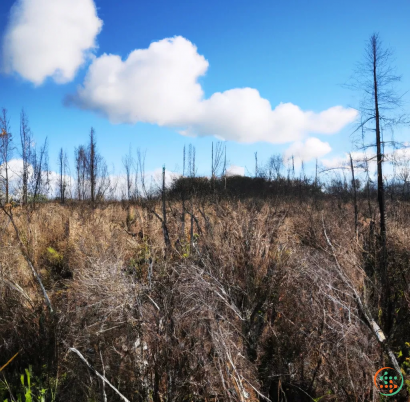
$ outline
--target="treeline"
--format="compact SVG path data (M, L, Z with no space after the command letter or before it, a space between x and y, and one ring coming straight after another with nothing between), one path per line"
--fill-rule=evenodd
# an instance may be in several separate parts
M34 137L29 126L27 114L22 110L20 117L20 135L16 138L12 135L7 110L3 107L0 118L0 198L3 205L13 201L23 204L57 200L64 203L70 200L89 201L94 204L106 200L124 200L133 201L162 197L162 183L153 185L145 171L146 153L138 149L134 154L131 149L122 159L124 174L119 177L110 175L105 159L98 151L95 130L91 128L87 144L80 145L74 149L74 172L70 167L68 152L61 148L57 156L57 172L49 171L48 139L40 146L36 146ZM317 159L313 176L306 175L303 161L299 169L295 169L295 160L293 156L286 161L282 154L274 154L264 163L258 162L258 156L255 152L255 170L247 176L232 175L227 164L226 145L218 141L210 150L210 177L197 177L195 146L190 145L182 149L182 174L175 176L171 182L167 181L165 186L167 195L170 199L183 196L212 196L220 199L256 197L262 199L273 197L322 197L330 195L342 202L351 201L354 196L370 201L377 199L377 185L369 168L370 160L352 160L328 170L319 165ZM389 161L393 174L384 179L387 199L410 200L410 159L405 152L400 153L392 153ZM20 159L20 166L11 165L12 160Z

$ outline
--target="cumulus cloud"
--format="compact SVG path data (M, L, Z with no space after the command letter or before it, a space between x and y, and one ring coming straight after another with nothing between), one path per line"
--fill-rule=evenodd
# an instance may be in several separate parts
M287 159L293 156L296 163L299 164L303 161L303 162L307 162L316 158L320 158L327 154L331 152L332 148L330 147L329 143L320 141L318 138L311 137L303 141L296 141L286 150L284 155L285 159Z
M8 162L8 172L9 188L10 194L18 199L21 198L22 189L23 167L23 160L19 158L17 159L13 159ZM57 196L59 186L60 174L53 171L42 171L43 177L48 176L48 188L49 196ZM68 175L64 175L63 177L68 187L67 189L67 193L71 192L70 183L74 183L74 179ZM0 166L0 186L4 183L5 177L5 163ZM32 184L34 171L32 164L28 165L28 182Z
M17 199L21 198L22 187L23 159L13 159L8 162L8 174L10 194ZM108 177L110 184L110 190L105 196L120 199L127 194L127 176L124 174L110 174ZM162 187L162 168L158 168L144 173L146 192L157 191ZM59 197L60 173L53 171L43 171L43 177L48 176L48 197ZM76 187L75 189L76 178L69 175L64 175L63 178L66 184L66 197L76 197ZM170 187L174 180L182 176L181 174L166 169L165 181L166 187ZM4 185L5 167L3 163L0 167L0 189ZM29 183L33 178L33 168L30 164L28 169ZM138 190L139 194L144 194L141 183L140 177L138 177ZM133 177L133 185L135 184Z
M229 176L244 176L245 174L245 168L240 166L232 165L226 169L226 175Z
M72 81L78 69L90 55L90 51L96 47L95 39L102 27L102 21L98 18L95 5L93 0L17 0L11 10L9 21L3 40L4 71L8 73L16 72L36 85L42 84L47 77L52 77L57 84Z
M393 161L399 164L408 163L410 160L410 143L405 142L402 148L396 149L389 153L385 154L385 158L388 160Z
M361 151L355 151L351 152L352 157L354 164L356 178L365 179L366 165L365 161L367 161L367 168L370 177L376 177L377 169L377 164L376 153L370 149L365 152ZM343 155L334 157L329 159L322 159L321 162L325 172L340 173L344 169L350 172L350 158L349 153L344 153ZM384 178L391 178L391 166L385 163L384 172ZM385 156L386 162L391 156L391 154L386 152Z
M147 181L147 183L149 178L151 178L153 187L162 188L162 168L157 168L157 169L145 173L145 176ZM171 185L175 179L181 177L181 174L172 171L166 170L165 175L165 183L167 187Z
M197 82L197 78L205 73L208 67L208 63L203 56L198 55L195 45L181 37L177 37L173 39L165 39L151 44L148 49L134 50L124 62L119 56L105 54L95 59L89 68L84 84L79 89L77 95L72 100L83 108L103 112L113 123L127 123L146 122L160 125L175 126L186 124L190 119L195 120L198 112L196 108L200 103L203 93L201 86Z
M273 143L282 143L301 140L310 133L332 134L337 132L357 117L357 111L339 106L332 107L319 113L304 111L292 103L282 103L273 108L268 100L262 98L256 89L248 88L239 88L215 93L206 100L198 79L206 73L209 62L197 52L197 48L185 38L179 36L152 43L147 49L134 50L124 62L119 56L105 54L93 60L83 84L68 101L82 108L96 111L104 115L113 123L130 123L145 122L177 128L181 134L189 136L206 136L211 135L224 139L247 143L262 141Z
M23 170L23 160L21 159L12 159L7 163L8 171L8 177L10 181L15 181L21 179L22 176L21 173ZM5 172L6 164L2 164L1 166L0 164L0 175L3 179L5 176ZM33 171L32 170L31 166L29 166L29 175L31 175Z
M377 167L376 156L375 152L371 151L364 152L360 151L351 152L353 162L354 162L357 169L362 167L362 164L364 167L364 162L367 160L370 171ZM322 159L321 161L324 167L328 169L342 168L346 167L350 169L350 158L349 153L346 153L342 156L338 156L328 159ZM386 158L388 158L388 154L386 154Z

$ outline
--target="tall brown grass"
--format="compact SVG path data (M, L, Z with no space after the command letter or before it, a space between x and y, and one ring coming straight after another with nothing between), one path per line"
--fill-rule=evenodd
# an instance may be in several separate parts
M20 355L3 371L10 382L30 364L36 372L45 374L45 382L59 378L58 401L81 401L102 400L105 392L109 401L120 400L116 393L103 385L67 347L75 347L131 401L252 401L268 399L279 401L337 400L356 401L378 400L378 393L373 384L373 374L389 362L357 305L355 290L370 308L373 316L378 317L378 284L372 268L375 251L369 226L363 225L355 233L353 207L347 204L337 207L329 200L321 201L320 208L313 203L296 202L248 201L207 202L201 215L194 206L197 222L191 242L188 215L183 236L181 232L180 203L168 205L168 226L173 250L165 252L161 222L142 206L114 203L92 208L84 204L59 205L51 203L39 206L35 211L16 208L12 214L30 258L42 279L56 313L49 314L37 284L23 257L12 226L4 214L0 216L0 366L21 349ZM405 203L392 205L389 223L389 256L394 308L392 322L394 330L387 339L397 355L408 381L405 363L410 356L409 291L410 270L409 257L410 206ZM405 386L400 397L408 395ZM326 235L335 249L330 248Z

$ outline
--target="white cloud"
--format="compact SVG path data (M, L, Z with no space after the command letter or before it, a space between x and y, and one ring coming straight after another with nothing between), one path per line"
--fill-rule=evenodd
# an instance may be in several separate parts
M8 162L8 176L10 192L12 194L18 198L20 198L20 194L22 190L23 166L23 161L20 157L19 159L13 159ZM48 172L49 188L49 196L57 195L59 186L60 174L56 172L52 171L43 171L43 177L45 177ZM33 183L33 174L34 172L33 167L30 163L28 166L28 180L31 186ZM5 179L5 163L0 166L0 182ZM70 187L70 183L74 183L74 179L68 175L63 176L67 186ZM67 192L72 191L68 187Z
M372 151L363 152L361 151L355 151L351 153L355 168L360 169L363 165L364 167L364 163L367 159L369 168L372 172L377 166L376 159L376 154ZM343 156L339 156L328 159L322 159L321 161L324 167L329 169L344 168L346 167L350 169L350 158L349 153L345 153Z
M153 186L158 188L162 187L162 168L158 168L154 170L149 172L145 173L147 183L149 178L151 178ZM167 170L166 169L165 176L165 183L167 187L171 185L173 181L181 176L181 174Z
M179 36L152 43L148 49L134 50L124 62L119 56L105 54L95 59L91 65L83 84L69 100L80 107L96 111L106 116L112 123L129 123L146 122L180 129L181 134L191 136L204 136L211 135L224 139L247 143L262 141L273 143L284 143L299 140L310 133L334 134L356 118L358 111L337 106L318 113L304 111L291 103L280 104L273 109L269 101L261 97L257 89L247 88L238 88L215 94L204 100L204 94L198 79L206 73L208 66L207 60L197 52L197 48L185 38Z
M240 176L244 176L245 174L245 168L240 166L232 165L226 169L226 175L229 176L236 176L236 175Z
M410 159L410 144L406 142L403 147L395 150L386 155L386 159L391 160L389 161L394 161L399 164L407 164Z
M93 0L17 0L11 10L9 21L3 41L4 70L8 73L17 72L24 78L38 85L42 84L47 77L51 77L58 83L70 82L75 76L78 69L90 55L90 51L96 47L95 39L102 27L102 21L98 18L95 5Z
M15 181L21 179L21 173L23 170L23 160L21 159L12 159L7 163L8 169L8 177L10 181ZM5 170L6 164L2 164L1 166L0 164L0 175L1 177L5 177ZM30 165L29 170L29 174L31 175L32 173L32 169Z
M155 170L144 172L145 189L148 193L152 191L157 191L161 189L162 185L162 168L156 168ZM110 174L109 177L111 185L115 188L114 196L119 199L126 196L127 192L127 178L125 174ZM172 171L166 170L165 181L166 187L168 187L172 184L174 180L181 176L180 174ZM137 181L137 186L138 194L144 196L144 191L142 185L141 178L139 174ZM132 185L131 192L135 192L135 178L134 173L132 179L131 177ZM73 182L75 181L73 178Z
M307 139L303 142L299 141L294 142L285 152L284 158L287 159L293 156L296 164L300 164L302 161L307 162L316 158L319 158L329 153L332 149L329 144L330 143L320 141L319 139L312 137Z
M303 111L297 106L291 103L280 103L273 111L269 101L261 97L257 89L247 88L241 88L213 94L209 99L201 101L200 110L197 120L181 133L189 135L214 135L220 138L246 143L261 141L273 143L284 143L299 140L311 132L326 134L331 134L337 132L356 117L356 111L352 109L345 109L339 106L334 107L318 114L308 111Z
M104 113L113 123L135 123L139 121L162 125L175 126L184 125L192 119L194 122L203 93L197 78L205 74L208 64L204 57L198 54L195 45L181 37L166 39L151 44L148 49L140 50L134 50L124 62L119 56L105 54L95 59L90 67L83 86L78 91L75 101L81 107L98 111Z
M22 189L23 159L13 159L8 162L8 173L10 193L14 197L20 200ZM110 174L108 177L111 187L115 190L112 192L107 192L106 196L112 196L119 199L127 194L127 178L125 174ZM145 186L147 192L159 190L162 186L162 168L158 168L144 173ZM49 188L48 197L59 197L60 173L53 171L43 172L44 177L48 172ZM72 197L76 198L77 195L75 186L76 178L68 175L63 175L66 185L66 197ZM174 180L182 176L180 174L166 169L165 181L166 187L170 187ZM0 165L0 197L5 175L5 164ZM140 176L138 176L138 190L139 194L144 195ZM32 183L33 167L29 165L28 170L29 182ZM135 184L135 176L132 176L132 183L133 189Z

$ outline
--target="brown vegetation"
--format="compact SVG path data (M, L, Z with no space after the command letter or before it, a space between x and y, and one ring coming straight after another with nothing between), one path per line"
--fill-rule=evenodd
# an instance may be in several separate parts
M171 245L166 252L162 223L150 211L160 210L160 200L152 202L149 208L127 203L101 204L95 208L84 203L61 205L50 203L33 210L22 208L11 209L23 246L18 241L7 214L1 214L0 283L0 356L2 365L20 349L20 355L3 371L9 383L29 365L49 383L58 378L58 401L119 400L120 396L96 377L69 348L74 347L130 401L243 401L247 400L306 401L323 396L323 400L367 401L379 399L372 381L373 374L390 361L371 329L357 300L358 295L372 317L380 317L379 287L373 272L377 255L368 219L360 218L359 233L356 237L353 207L347 203L338 208L329 197L321 200L321 208L311 202L287 201L227 200L193 203L196 221L194 237L190 239L189 225L183 225L185 234L181 234L181 203L175 202L167 206L167 224ZM395 214L389 222L388 254L393 313L388 344L396 353L404 373L407 368L410 300L408 286L410 275L408 246L410 206L405 202L394 206ZM55 312L50 313L25 258L25 252L40 275Z

